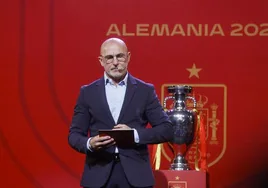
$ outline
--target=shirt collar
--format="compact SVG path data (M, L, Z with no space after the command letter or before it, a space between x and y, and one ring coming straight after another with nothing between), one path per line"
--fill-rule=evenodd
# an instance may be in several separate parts
M113 82L112 79L107 76L106 72L104 72L104 76L105 84L106 85L109 83L113 85L115 84ZM117 84L119 85L127 85L128 73L127 71L127 74L126 74L124 79Z

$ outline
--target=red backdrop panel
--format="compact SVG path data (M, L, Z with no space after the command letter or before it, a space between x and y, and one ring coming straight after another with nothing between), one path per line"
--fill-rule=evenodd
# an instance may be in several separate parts
M209 181L210 187L244 187L253 182L261 182L267 167L267 114L268 79L267 75L268 63L268 25L267 2L262 0L250 1L209 1L203 2L195 1L167 0L163 1L123 0L106 1L100 0L87 1L83 0L78 1L70 0L48 1L13 0L0 2L1 28L0 32L1 42L0 58L1 64L1 98L0 151L1 187L79 187L79 181L83 166L84 156L77 153L68 146L67 136L73 109L80 86L96 79L104 73L97 59L100 44L107 38L114 36L119 37L126 41L132 54L129 70L134 75L155 85L159 98L163 99L163 85L182 83L196 85L217 85L225 86L219 91L216 87L201 89L200 93L205 93L209 100L219 104L218 117L225 129L219 126L221 136L218 145L210 150L211 159L221 152L224 144L223 135L225 139L225 148L219 160L210 165L209 170L210 177ZM191 76L189 71L194 65L201 71ZM163 160L163 168L168 168L169 162Z

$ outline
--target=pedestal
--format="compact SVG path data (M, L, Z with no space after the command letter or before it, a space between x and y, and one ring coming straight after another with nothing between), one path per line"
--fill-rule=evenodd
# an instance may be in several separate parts
M156 182L154 188L206 188L206 173L204 172L192 170L179 171L171 170L157 170L155 171L154 172L155 180Z

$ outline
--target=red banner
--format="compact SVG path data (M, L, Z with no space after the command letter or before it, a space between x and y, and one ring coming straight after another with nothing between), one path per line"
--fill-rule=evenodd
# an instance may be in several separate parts
M67 142L67 136L74 105L81 85L87 84L103 75L103 70L97 59L100 45L106 38L114 36L125 40L132 54L129 70L134 76L154 84L161 103L167 95L165 88L173 84L185 84L193 86L198 103L198 110L203 116L200 138L206 141L206 145L194 144L187 154L188 160L193 167L197 158L199 167L208 166L210 187L242 187L264 185L267 177L268 142L266 137L268 120L266 112L268 89L266 72L268 68L268 16L267 12L268 2L260 0L252 1L190 1L174 0L158 1L146 0L81 1L67 0L63 1L43 0L36 1L24 0L2 1L0 8L1 20L0 36L1 40L0 54L1 66L1 109L2 119L0 127L0 187L78 187L84 161L84 157L71 149ZM162 145L160 169L168 169L172 158L172 150ZM196 155L205 150L207 155ZM205 156L207 164L202 163Z

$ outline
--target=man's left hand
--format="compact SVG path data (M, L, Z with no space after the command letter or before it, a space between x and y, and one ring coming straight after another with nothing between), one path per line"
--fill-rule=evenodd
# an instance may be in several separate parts
M115 128L112 129L117 129L126 130L130 130L132 129L125 124L119 124L113 127Z

